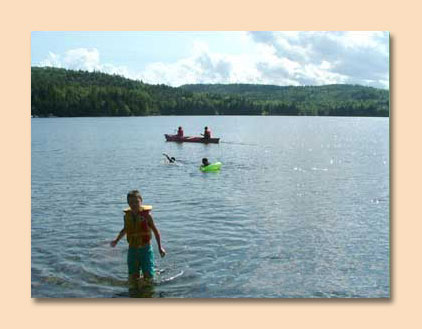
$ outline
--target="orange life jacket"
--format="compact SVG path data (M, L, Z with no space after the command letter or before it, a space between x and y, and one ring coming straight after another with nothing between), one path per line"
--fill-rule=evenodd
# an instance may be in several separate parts
M135 216L132 212L130 208L124 210L125 215L124 218L124 224L125 224L127 240L129 244L129 247L142 247L150 243L151 237L151 231L148 225L147 216L152 207L148 206L141 206L140 211Z

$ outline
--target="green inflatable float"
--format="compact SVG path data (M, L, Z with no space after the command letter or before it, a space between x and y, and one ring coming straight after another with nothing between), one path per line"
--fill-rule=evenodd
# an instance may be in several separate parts
M216 172L220 170L222 163L220 162L217 162L210 164L206 166L200 166L200 170L203 172Z

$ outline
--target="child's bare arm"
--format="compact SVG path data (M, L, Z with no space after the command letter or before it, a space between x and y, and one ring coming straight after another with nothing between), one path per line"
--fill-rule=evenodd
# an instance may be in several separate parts
M126 233L126 228L124 227L119 233L115 240L111 241L110 245L113 247L115 247L119 241Z
M168 159L168 161L172 162L171 161L171 160L169 156L165 153L162 154Z
M151 215L147 215L148 225L152 230L154 234L155 238L157 242L158 247L161 257L164 257L166 253L164 249L161 244L161 238L160 233L156 227Z

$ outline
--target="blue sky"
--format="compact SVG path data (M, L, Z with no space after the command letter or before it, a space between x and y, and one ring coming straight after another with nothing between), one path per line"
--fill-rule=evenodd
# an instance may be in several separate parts
M284 85L320 85L336 83L358 84L382 88L389 88L389 32L279 32L275 31L245 32L240 31L226 32L205 31L201 32L155 32L149 31L126 32L122 31L106 32L83 31L73 32L33 31L31 35L31 65L36 66L51 66L72 69L103 72L121 75L149 83L176 86L191 83L250 83Z

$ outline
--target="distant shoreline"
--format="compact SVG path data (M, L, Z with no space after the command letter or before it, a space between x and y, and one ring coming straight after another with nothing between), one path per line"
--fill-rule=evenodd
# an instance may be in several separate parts
M230 117L237 116L248 116L259 117L266 116L271 117L269 116L276 117L337 117L342 118L346 117L367 118L389 118L389 115L383 116L353 116L331 115L149 115L127 116L35 116L31 115L31 119L38 118L43 119L66 118L118 118L141 117L181 117L186 116L193 117L191 116L197 117L212 116Z
M317 116L362 117L389 117L390 107L389 102L390 94L388 90L356 85L288 86L282 86L251 84L199 84L174 87L163 85L153 85L115 75L96 72L77 71L47 67L31 67L31 115L35 117L112 117L169 115L180 116L203 116L207 115L256 116L264 115L273 116Z

